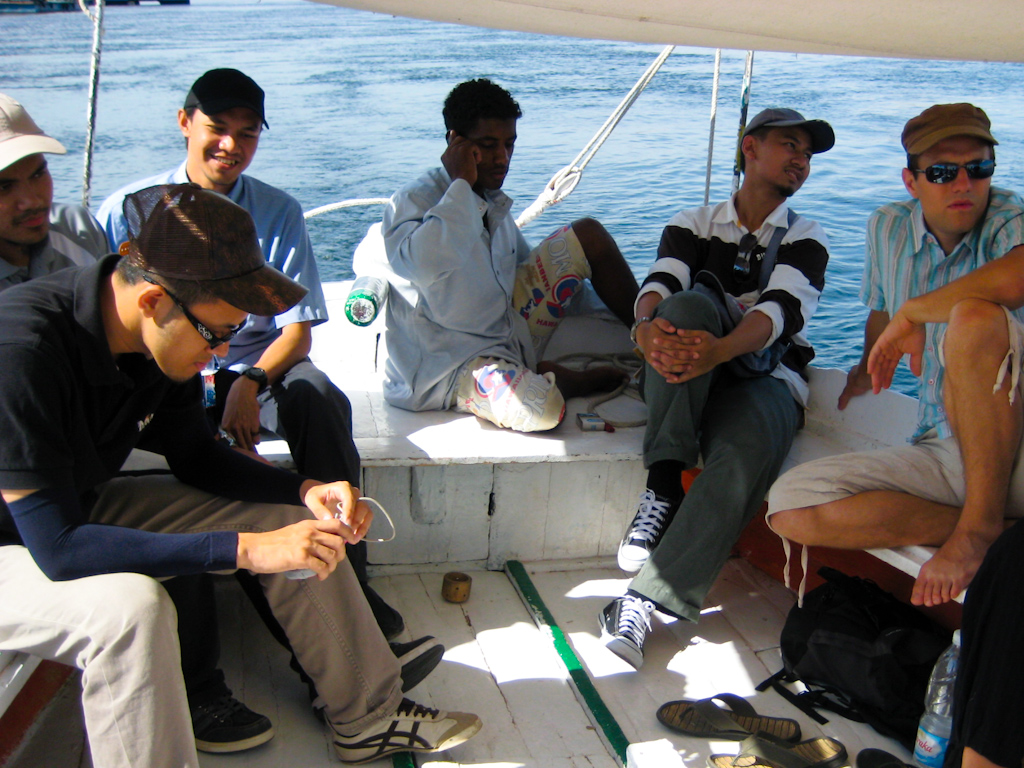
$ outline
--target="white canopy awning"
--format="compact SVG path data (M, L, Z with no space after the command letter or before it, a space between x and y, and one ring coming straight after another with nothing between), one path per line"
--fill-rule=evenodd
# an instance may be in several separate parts
M317 0L331 4L403 16L492 28L588 38L704 47L909 58L1009 61L1024 61L1024 31L1022 25L1023 0L780 0Z

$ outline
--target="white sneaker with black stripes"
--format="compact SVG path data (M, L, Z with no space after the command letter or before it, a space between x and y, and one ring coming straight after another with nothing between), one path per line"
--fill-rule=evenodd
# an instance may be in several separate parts
M394 715L381 721L358 734L351 736L334 735L334 746L342 763L359 764L373 761L398 752L440 752L467 741L481 729L482 724L477 714L443 711L422 706L408 699L403 699Z

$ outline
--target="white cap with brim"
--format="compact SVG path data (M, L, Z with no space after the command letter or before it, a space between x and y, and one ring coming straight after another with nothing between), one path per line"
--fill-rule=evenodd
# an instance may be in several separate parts
M67 150L61 143L45 134L32 119L21 104L0 92L0 170L5 169L22 159L31 155L42 153L65 154Z

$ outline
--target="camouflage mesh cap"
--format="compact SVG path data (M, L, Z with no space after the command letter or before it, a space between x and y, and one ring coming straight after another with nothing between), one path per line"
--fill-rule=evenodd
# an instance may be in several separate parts
M236 308L260 316L273 316L288 310L306 295L307 289L267 264L258 242L254 224L248 212L221 194L203 189L193 184L175 184L150 187L126 196L123 206L129 237L125 254L131 264L154 275L201 283L205 290Z

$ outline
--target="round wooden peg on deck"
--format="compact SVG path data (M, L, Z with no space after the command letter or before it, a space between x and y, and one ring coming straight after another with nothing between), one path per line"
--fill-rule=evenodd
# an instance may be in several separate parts
M463 603L469 599L472 583L471 577L464 573L458 572L449 572L443 577L442 596L446 601L453 603Z

